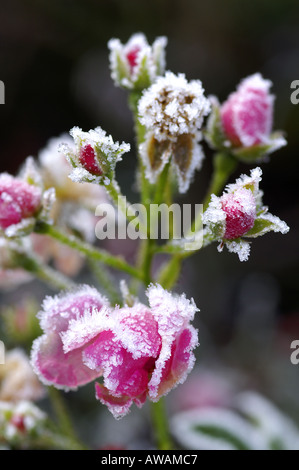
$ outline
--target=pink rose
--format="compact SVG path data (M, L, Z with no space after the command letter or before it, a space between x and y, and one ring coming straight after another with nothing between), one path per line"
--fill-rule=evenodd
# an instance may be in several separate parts
M32 365L42 381L60 388L73 389L102 376L102 383L96 383L96 398L106 405L116 418L121 417L128 412L133 402L138 406L142 406L147 397L152 401L157 401L179 383L183 382L194 364L195 358L192 351L197 345L197 331L190 324L197 309L193 301L187 300L184 295L176 297L158 285L149 287L147 291L149 306L137 303L130 307L113 307L93 288L86 286L81 287L76 293L70 293L59 297L46 299L39 316L44 335L34 341L32 353Z

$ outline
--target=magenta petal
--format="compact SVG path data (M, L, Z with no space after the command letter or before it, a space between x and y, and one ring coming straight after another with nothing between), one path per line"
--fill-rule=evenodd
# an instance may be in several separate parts
M25 218L31 217L37 212L40 207L41 201L41 190L39 187L29 184L25 181L14 177L6 173L0 174L0 228L5 229L12 225L20 223Z
M148 383L148 376L150 369L154 366L154 361L147 357L143 357L138 359L134 359L131 353L126 350L119 341L116 341L113 332L106 331L99 334L95 340L84 349L83 356L84 363L89 367L102 373L105 385L114 396L128 396L132 398L138 397L146 391Z
M273 96L269 94L269 89L271 84L268 80L264 80L259 74L255 74L242 81L235 92L231 94L221 108L221 119L224 132L234 146L241 146L248 147L259 144L268 143L270 133L272 128L273 110Z
M157 357L161 348L161 337L158 330L158 324L154 317L148 308L143 305L137 304L130 308L123 308L114 312L115 318L115 324L114 333L125 349L133 355L134 359L141 357Z
M97 383L95 384L96 390L96 397L102 404L106 405L115 418L120 418L127 414L133 402L132 398L126 397L115 397L111 395L109 390L101 384Z
M78 319L85 316L87 312L91 313L93 309L101 310L101 308L108 302L105 298L99 294L97 290L88 286L82 286L75 292L71 292L53 297L48 297L43 301L42 310L38 315L42 329L46 332L55 330L58 334L68 329L71 320Z
M64 352L61 335L67 331L71 321L81 317L88 316L93 309L101 309L105 300L96 290L86 286L81 286L77 292L72 292L52 298L48 297L43 304L43 310L39 313L40 323L45 334L36 340L33 345L31 360L32 366L40 378L44 383L51 384L61 388L75 388L89 382L100 375L97 371L89 368L82 362L82 349L78 347L68 352Z
M190 351L195 348L197 344L197 331L188 324L193 318L196 311L198 310L193 300L189 301L184 295L179 296L175 296L164 290L161 286L157 285L149 288L147 293L152 312L154 317L158 323L158 329L162 339L162 347L159 356L156 361L149 384L149 397L153 400L157 400L161 395L166 393L174 386L185 379L186 375L191 369L194 362L193 355ZM186 350L185 361L185 366L183 374L171 372L173 357L175 350L175 346L182 333L186 329L191 332L190 343Z
M47 385L54 385L58 388L69 389L75 389L79 386L86 384L98 377L100 375L95 371L90 369L83 364L82 359L82 351L79 349L73 352L66 354L63 352L62 345L60 338L56 333L52 333L39 337L33 344L31 358L31 362L36 373L39 377L41 381Z

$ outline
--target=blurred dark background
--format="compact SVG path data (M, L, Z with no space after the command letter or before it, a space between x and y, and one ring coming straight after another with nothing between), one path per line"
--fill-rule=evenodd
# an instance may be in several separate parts
M134 143L131 115L127 107L126 92L115 87L110 78L107 43L112 36L126 42L134 32L144 32L150 43L159 35L168 36L167 69L185 73L188 79L201 79L207 94L216 94L222 102L243 78L258 71L273 82L272 92L276 95L274 128L285 130L288 145L271 156L269 162L263 165L263 180L264 200L271 212L285 220L291 228L288 235L269 234L254 241L249 262L239 263L237 256L226 252L218 255L215 244L190 259L183 270L178 289L194 297L200 309L201 346L199 354L203 361L208 350L218 358L223 355L228 360L254 371L272 392L274 376L279 382L287 381L285 393L287 397L294 380L297 385L298 367L289 363L290 341L299 338L299 255L298 244L299 222L298 172L299 144L299 107L290 102L291 82L299 78L299 4L297 0L147 0L1 0L0 59L0 78L5 84L5 105L0 106L0 170L14 173L28 155L36 155L50 137L58 135L77 125L86 130L100 125L116 139ZM207 148L203 171L198 173L190 191L183 201L201 202L211 171L211 155ZM135 173L135 157L133 152L119 165L118 172L124 193L132 195L132 177ZM273 370L274 355L278 352L286 359L284 369L279 369L279 378ZM233 178L244 172L249 173L251 166L240 165ZM272 378L267 382L268 371Z

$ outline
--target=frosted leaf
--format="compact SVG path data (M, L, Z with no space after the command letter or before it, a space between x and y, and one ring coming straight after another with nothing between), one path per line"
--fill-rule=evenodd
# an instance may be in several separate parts
M248 237L255 238L271 231L278 232L284 234L288 233L290 229L288 225L284 221L268 212L267 213L265 207L265 211L260 214L256 219L255 224L252 230L243 236Z
M32 217L33 218L27 218L22 220L20 223L9 226L4 232L5 236L12 239L20 237L23 237L29 234L33 231L35 225L36 219Z
M140 144L139 148L139 152L143 162L145 166L145 175L148 181L153 184L157 181L157 178L161 173L165 166L170 160L172 155L172 150L170 142L160 142L156 140L153 132L149 131L146 135L144 141Z
M298 442L299 436L299 430L295 423L287 416L283 413L272 403L268 399L253 391L246 391L237 395L235 401L235 408L251 420L255 422L260 430L267 440L268 445L276 441L280 443L285 450L299 450L299 446Z
M240 449L257 450L268 449L268 443L264 436L250 423L233 411L222 408L212 408L206 407L202 409L195 409L176 414L171 420L171 424L174 435L180 444L189 449L212 450L233 450ZM215 429L216 436L211 435L208 431L210 429Z
M205 225L204 234L204 240L208 240L212 241L216 239L217 241L223 238L225 231L225 225L226 215L222 207L220 198L213 194L212 193L210 202L208 208L204 212L202 218L203 224Z

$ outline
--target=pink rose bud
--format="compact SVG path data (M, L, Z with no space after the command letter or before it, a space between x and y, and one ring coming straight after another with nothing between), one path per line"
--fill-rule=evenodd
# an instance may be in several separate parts
M253 194L251 190L243 188L241 188L232 193L224 194L221 198L222 208L225 213L226 217L224 238L230 240L238 238L247 233L254 225L256 214L256 202Z
M278 232L285 234L289 231L288 225L277 217L268 212L268 207L263 205L262 198L263 192L259 189L259 184L261 180L262 170L258 167L250 171L250 176L242 175L234 183L227 185L226 190L220 198L213 193L208 207L203 214L204 234L204 244L206 245L216 240L220 242L218 246L218 251L222 251L225 245L229 252L237 253L239 257L240 261L245 261L249 258L250 250L250 243L245 239L250 238L255 238L271 231Z
M79 154L79 161L84 168L93 175L100 176L103 174L98 162L95 151L91 145L87 143L87 145L81 147Z
M11 226L21 223L24 219L28 219L36 214L40 208L42 193L41 188L27 183L27 182L12 176L6 173L0 174L0 228L4 230Z
M221 120L223 129L226 136L235 147L249 147L260 144L268 144L272 127L273 107L274 96L268 93L272 82L268 80L263 79L261 75L257 73L243 80L238 87L236 92L232 93L221 107Z
M137 303L130 307L116 308L109 305L96 290L84 285L75 293L71 293L55 299L48 298L44 303L43 310L39 315L44 335L34 341L32 353L32 366L43 382L54 385L58 388L75 388L98 378L103 377L102 383L96 383L96 398L106 405L116 418L124 416L134 403L141 408L147 397L152 401L158 401L161 396L166 394L176 385L183 382L195 363L193 350L197 345L197 332L190 324L197 309L193 301L187 300L184 295L176 297L158 286L151 286L147 292L149 306Z
M73 144L63 143L59 144L59 151L67 160L71 165L72 171L68 176L73 182L103 184L109 184L109 182L114 176L116 163L122 159L122 155L130 150L130 145L125 143L114 142L111 135L107 135L105 131L99 127L93 130L86 132L76 126L70 130L70 134L73 139Z
M167 42L166 37L158 37L151 46L143 33L138 33L132 35L127 43L122 44L119 39L112 39L107 43L110 50L110 66L113 79L116 85L132 90L132 89L141 90L151 85L159 75L163 75L165 68L165 49Z

